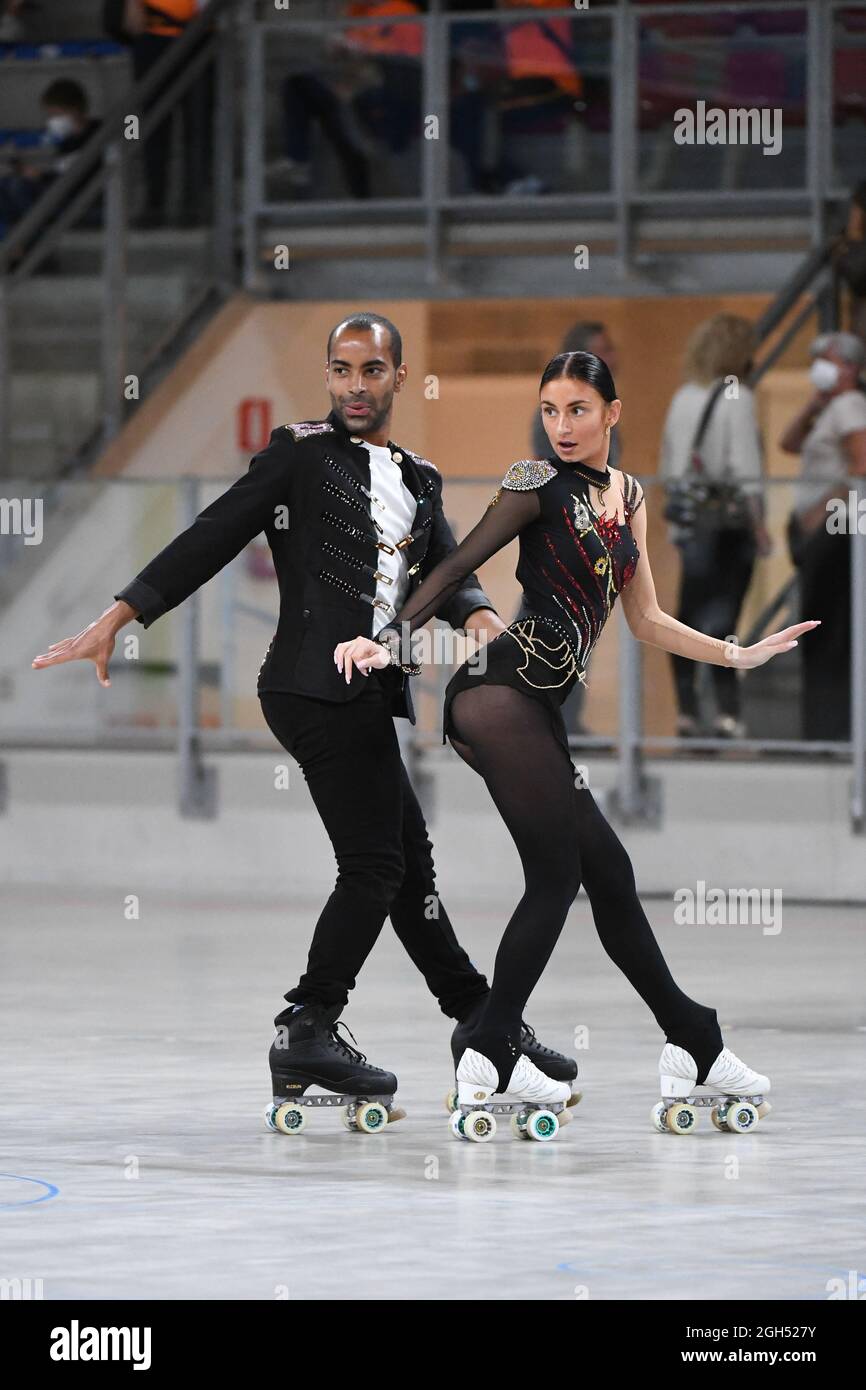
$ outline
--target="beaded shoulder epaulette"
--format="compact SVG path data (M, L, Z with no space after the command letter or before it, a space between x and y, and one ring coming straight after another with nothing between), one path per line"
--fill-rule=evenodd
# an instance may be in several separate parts
M289 431L294 440L298 441L304 438L315 435L334 432L333 426L328 421L304 421L284 425L283 428Z
M416 465L420 465L431 469L434 473L440 472L430 460L418 455L411 450L405 449L404 451L414 461Z
M557 475L557 469L549 463L543 460L521 460L512 464L503 478L502 486L514 490L529 490L541 486Z

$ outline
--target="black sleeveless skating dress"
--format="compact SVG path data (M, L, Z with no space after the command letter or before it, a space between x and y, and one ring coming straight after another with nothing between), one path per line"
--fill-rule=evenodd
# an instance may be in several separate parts
M586 683L585 669L590 654L622 589L634 575L640 554L630 528L631 518L643 502L643 490L631 475L622 473L624 522L595 512L592 497L599 493L568 463L555 458L515 462L508 470L482 519L452 553L439 563L388 627L398 632L403 622L413 629L428 620L467 575L514 538L519 535L519 560L515 574L523 590L518 615L505 631L481 649L487 668L479 670L478 655L461 664L446 688L443 715L443 741L459 732L452 727L451 705L457 693L482 683L508 685L545 704L551 714L554 731L568 752L567 736L560 709L577 680ZM604 501L610 506L619 502L619 485L614 478Z

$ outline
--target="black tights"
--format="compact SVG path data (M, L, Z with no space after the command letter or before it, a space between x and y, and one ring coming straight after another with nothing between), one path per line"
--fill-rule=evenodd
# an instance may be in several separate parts
M597 806L589 790L576 785L576 770L554 731L548 709L538 700L508 686L481 683L454 695L450 739L456 751L484 780L517 848L525 877L525 890L506 927L496 955L493 979L486 1006L468 1044L491 1058L504 1088L515 1062L523 1010L554 949L570 907L583 882L603 948L648 1005L669 1041L687 1049L698 1064L698 1081L702 1081L723 1045L715 1011L698 1004L676 986L637 896L633 869L627 852Z

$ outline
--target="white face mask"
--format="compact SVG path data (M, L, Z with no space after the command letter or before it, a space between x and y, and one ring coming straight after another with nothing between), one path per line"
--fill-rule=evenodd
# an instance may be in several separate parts
M817 357L811 365L809 374L811 382L820 391L828 391L833 389L838 385L840 372L837 364L825 358Z
M46 128L50 136L58 140L62 140L74 134L76 127L74 120L70 115L63 114L49 116L46 122Z

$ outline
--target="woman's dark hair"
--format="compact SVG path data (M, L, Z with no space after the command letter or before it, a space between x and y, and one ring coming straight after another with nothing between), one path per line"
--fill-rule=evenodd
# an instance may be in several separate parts
M566 378L582 381L595 389L608 404L617 398L615 386L611 372L606 363L595 354L584 351L561 352L549 361L542 374L539 391L550 381Z

